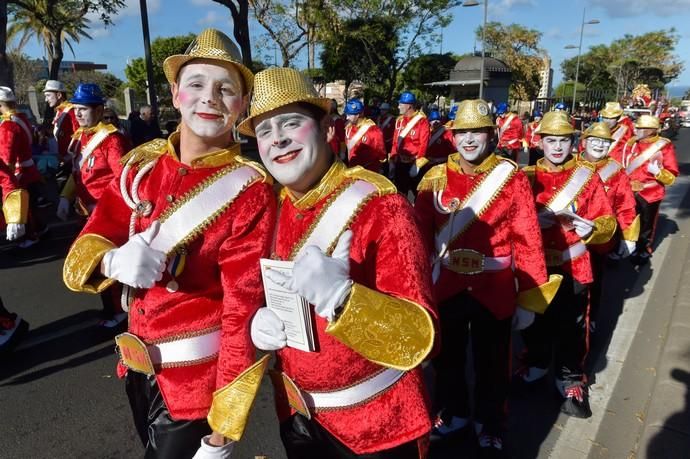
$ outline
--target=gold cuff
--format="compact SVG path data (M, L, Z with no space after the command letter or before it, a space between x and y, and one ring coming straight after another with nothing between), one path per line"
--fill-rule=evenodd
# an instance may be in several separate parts
M69 200L70 202L73 201L76 194L76 186L73 175L70 175L61 192L60 196L65 198Z
M665 186L668 186L673 185L674 181L675 183L676 178L671 172L666 169L662 169L654 178Z
M432 319L428 311L418 304L373 290L356 283L352 287L351 293L339 317L326 328L327 332L369 360L381 365L402 370L409 370L420 364L431 351L434 341L434 327Z
M608 242L613 236L617 228L617 222L614 216L607 215L605 216L597 217L594 221L595 227L591 235L583 241L586 244L602 244Z
M633 221L626 229L622 231L622 235L624 240L632 241L636 241L639 239L640 225L640 216L636 215Z
M246 426L251 408L261 383L262 378L268 365L270 354L265 354L262 358L244 371L226 386L214 392L212 404L207 417L208 423L213 430L234 441L240 441Z
M100 273L99 267L102 259L107 252L118 247L107 239L97 234L85 234L77 239L74 243L66 257L63 268L63 280L68 289L77 292L99 293L103 291L113 284L116 280L103 277Z
M549 275L549 278L547 282L534 288L520 292L518 294L516 302L522 308L539 314L543 314L555 296L563 278L561 274Z
M415 163L418 168L419 169L423 168L429 161L426 157L420 157L422 158L417 158L415 161Z
M29 199L29 195L27 191L22 189L15 189L6 195L2 207L3 212L6 223L26 224L28 217Z

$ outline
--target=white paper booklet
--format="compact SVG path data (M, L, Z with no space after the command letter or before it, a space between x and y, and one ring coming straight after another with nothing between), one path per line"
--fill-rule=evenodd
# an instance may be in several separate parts
M572 221L576 220L591 226L594 227L595 223L592 221L584 218L580 216L568 209L562 209L554 213L560 218L568 220L572 222Z
M289 261L281 261L262 258L260 261L266 304L284 323L287 337L287 346L309 352L315 351L315 345L313 323L311 316L310 306L304 298L297 294L286 289L267 278L265 272L270 269L284 274L291 275L294 263Z

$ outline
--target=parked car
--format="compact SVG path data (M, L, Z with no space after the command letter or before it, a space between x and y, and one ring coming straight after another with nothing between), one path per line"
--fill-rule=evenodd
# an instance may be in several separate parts
M679 119L680 121L680 125L684 127L690 127L690 100L682 100L681 103L680 108L678 112Z

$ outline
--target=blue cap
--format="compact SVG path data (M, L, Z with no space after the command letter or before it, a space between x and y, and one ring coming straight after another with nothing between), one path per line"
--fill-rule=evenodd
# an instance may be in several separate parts
M70 100L70 103L82 105L103 105L106 101L99 86L93 83L81 83L76 89L73 96Z
M434 121L439 121L442 119L438 110L433 110L429 113L428 120L429 122Z
M508 104L504 102L498 104L496 112L499 115L506 113L508 110Z
M356 115L362 113L364 109L364 104L358 99L350 99L346 104L343 112L347 115Z
M559 102L555 104L554 110L566 111L566 106L563 102Z
M448 115L448 119L450 120L454 120L455 119L458 108L458 104L454 104L449 111Z
M543 118L543 113L541 111L537 110L533 113L533 117L538 118L536 117Z
M416 98L414 94L410 92L405 92L401 93L398 101L399 103L410 104L415 104L416 102Z

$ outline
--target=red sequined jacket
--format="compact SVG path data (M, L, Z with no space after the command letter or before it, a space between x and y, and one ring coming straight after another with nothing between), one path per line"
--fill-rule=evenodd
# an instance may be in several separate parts
M629 168L632 162L641 155L657 141L665 142L664 146L650 158L633 171L628 173L633 191L649 203L661 201L665 195L665 187L673 184L679 173L674 144L670 140L657 136L652 136L638 141L634 138L629 141L623 150L621 163L625 168ZM656 176L649 172L647 168L649 161L657 161L663 170Z
M375 172L380 172L381 168L381 163L386 160L386 151L382 132L374 122L368 119L358 121L357 126L349 125L345 127L345 141L349 145L352 138L356 136L358 130L363 128L366 124L370 125L363 136L355 143L352 149L348 149L348 163L349 167L360 166Z

